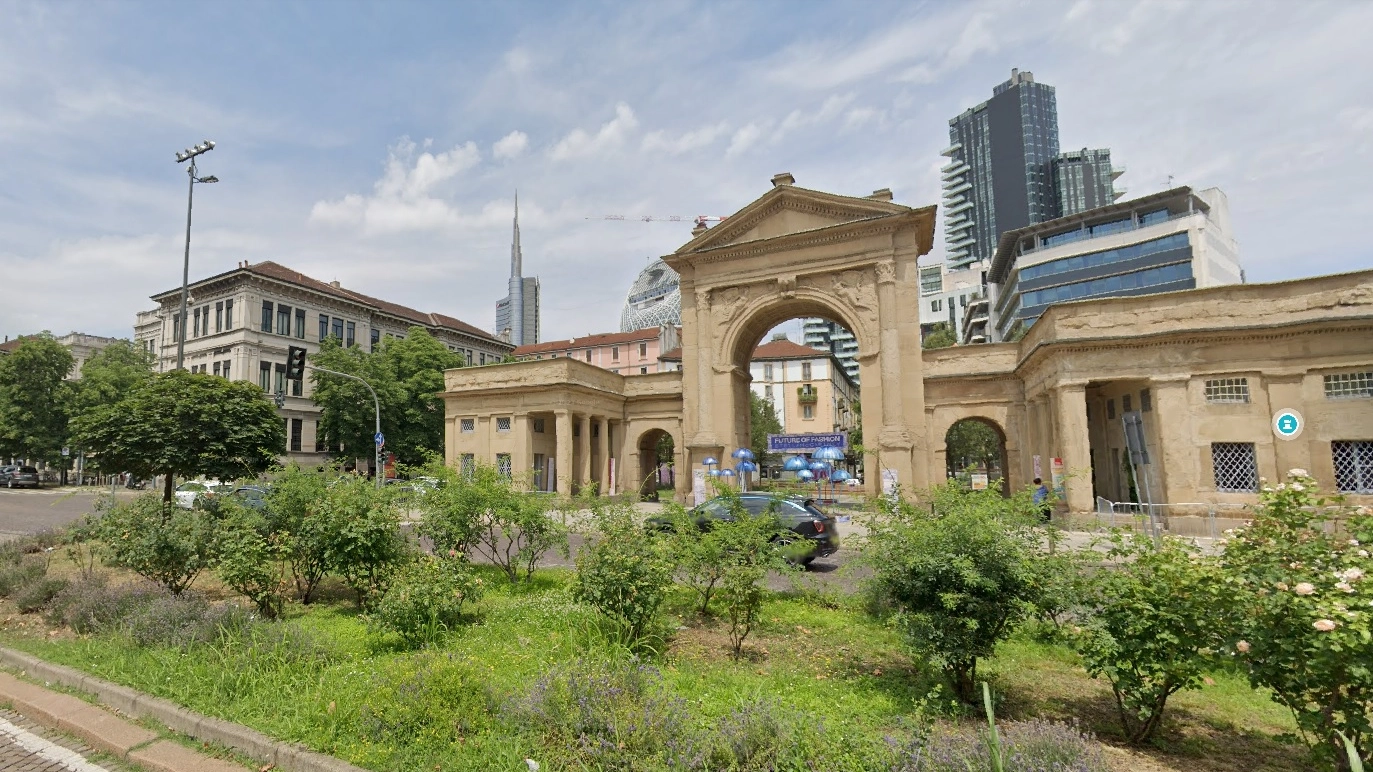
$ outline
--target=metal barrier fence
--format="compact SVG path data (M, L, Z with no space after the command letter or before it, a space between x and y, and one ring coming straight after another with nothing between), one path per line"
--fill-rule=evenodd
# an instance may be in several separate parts
M1244 504L1200 503L1144 504L1129 502L1113 502L1097 496L1093 524L1096 530L1120 528L1158 535L1167 534L1192 538L1218 538L1227 530L1245 525L1253 519L1253 506Z

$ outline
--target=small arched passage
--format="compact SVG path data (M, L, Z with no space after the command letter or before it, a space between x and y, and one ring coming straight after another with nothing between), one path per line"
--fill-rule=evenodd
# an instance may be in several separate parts
M656 497L663 488L670 492L676 484L676 472L675 461L677 449L673 436L665 430L655 428L647 431L640 435L637 445L639 467L636 479L640 497Z
M980 476L985 474L988 484L998 486L1004 496L1010 495L1010 471L1005 430L997 423L988 417L974 416L955 421L946 431L944 439L945 446L946 476L950 479L957 479L970 486L981 480Z

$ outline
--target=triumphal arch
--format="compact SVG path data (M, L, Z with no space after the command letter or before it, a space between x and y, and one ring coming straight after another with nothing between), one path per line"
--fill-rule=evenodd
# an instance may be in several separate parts
M889 189L861 199L796 187L790 173L774 176L772 189L713 229L699 229L692 240L663 260L680 274L682 299L683 431L689 465L708 457L725 458L732 449L749 446L749 360L755 347L775 325L797 317L821 317L843 324L858 340L869 492L875 492L883 477L908 486L928 480L919 316L918 257L931 249L936 207L915 209L892 203Z

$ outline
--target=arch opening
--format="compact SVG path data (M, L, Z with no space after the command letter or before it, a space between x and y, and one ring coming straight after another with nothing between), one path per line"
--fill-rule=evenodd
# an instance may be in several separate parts
M959 419L949 427L944 436L945 447L946 475L948 479L955 479L971 489L998 488L1003 496L1010 496L1009 467L1006 434L1003 428L994 420L978 416Z
M667 490L666 496L671 497L676 480L675 454L677 449L674 437L667 431L655 428L647 431L640 435L637 445L639 464L638 477L639 493L641 500L657 501L663 495L660 491Z

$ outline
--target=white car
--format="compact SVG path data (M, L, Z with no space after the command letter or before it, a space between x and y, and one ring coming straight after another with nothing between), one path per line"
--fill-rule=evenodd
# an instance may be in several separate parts
M197 501L208 495L212 496L232 491L232 486L227 486L215 481L205 481L188 481L181 484L174 490L174 499L178 507L185 509L193 509Z

